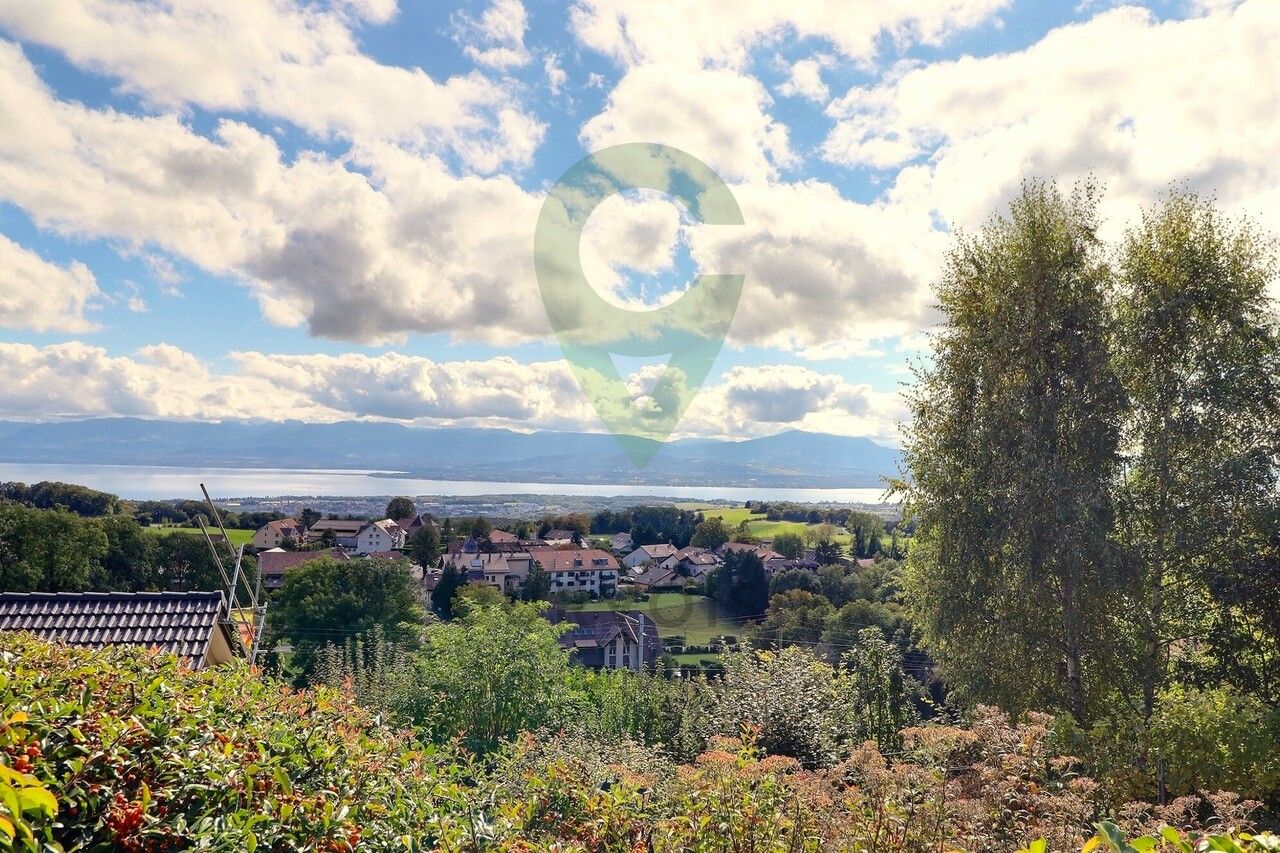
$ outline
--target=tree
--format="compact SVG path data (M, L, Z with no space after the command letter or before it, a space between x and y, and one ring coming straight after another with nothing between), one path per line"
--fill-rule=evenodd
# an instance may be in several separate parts
M442 551L439 533L433 523L426 522L409 538L407 545L408 553L415 563L426 568L434 566L440 558Z
M759 556L752 551L726 553L724 563L712 571L708 579L708 588L715 599L740 616L754 616L762 614L768 606L769 580Z
M804 551L804 543L802 538L799 534L791 532L786 532L776 535L771 544L772 549L788 559L798 559Z
M1209 201L1177 192L1144 214L1140 225L1129 232L1122 245L1115 343L1118 372L1127 393L1129 410L1125 425L1125 467L1120 491L1121 543L1142 604L1138 620L1144 716L1153 714L1157 695L1167 684L1172 648L1188 636L1226 636L1241 626L1240 617L1254 608L1215 608L1209 603L1218 579L1266 548L1268 510L1276 505L1276 475L1280 452L1280 335L1268 287L1277 279L1273 244L1251 227L1226 220ZM1216 628L1210 621L1216 611L1226 616ZM1225 585L1239 589L1244 579Z
M452 600L452 609L455 616L465 616L479 608L505 607L508 603L506 597L496 588L490 585L482 583L465 583L458 588Z
M293 650L288 664L297 681L304 682L310 677L319 650L329 643L341 646L345 641L378 629L392 642L404 647L414 647L425 618L418 589L404 560L370 559L338 560L323 558L305 563L286 574L284 584L273 600L268 623L269 635L274 641L288 643Z
M322 518L321 514L317 511L309 507L303 509L299 515L298 519L304 529L308 530L317 522Z
M704 520L695 527L690 544L697 547L714 550L729 541L730 534L723 521L718 515Z
M814 551L816 560L820 566L827 565L838 564L844 556L844 548L837 542L828 540L826 541L818 541L815 546Z
M120 511L120 500L116 495L91 489L82 485L45 481L28 486L18 482L0 483L0 497L37 509L48 509L63 508L83 517L98 517L116 514Z
M522 600L528 602L545 600L549 598L551 590L551 580L549 575L543 568L540 562L534 561L520 589L520 596Z
M909 556L911 602L930 649L963 696L1013 709L1063 707L1082 720L1087 716L1088 672L1103 669L1115 649L1107 634L1119 584L1108 539L1114 518L1109 486L1116 474L1119 425L1123 400L1108 349L1109 320L1106 299L1111 277L1097 239L1094 192L1088 185L1066 198L1051 183L1027 182L1007 216L994 218L977 237L962 239L949 256L937 294L945 322L934 340L934 363L920 367L908 401L912 417L904 448L911 482L901 484L922 536Z
M492 531L492 527L489 521L482 516L478 516L471 523L470 535L478 541L488 541Z
M453 622L433 624L427 632L424 653L417 659L416 678L419 700L413 714L434 742L445 742L465 728L465 747L481 754L491 752L520 732L536 730L558 720L560 709L569 697L564 687L570 682L569 658L557 642L562 629L543 619L539 605L519 604L507 610L497 607L475 607Z
M459 588L465 584L465 579L452 563L447 563L443 569L440 577L431 593L431 602L433 610L445 618L450 618L453 614L452 604L455 594Z
M763 621L756 626L753 633L758 643L781 648L791 645L800 644L810 647L816 646L822 636L828 619L836 613L835 609L825 597L805 590L795 589L772 596Z
M863 593L863 587L858 575L850 571L840 564L820 566L817 575L822 594L828 598L836 607L841 607L849 602L861 597Z
M157 538L146 533L134 519L124 516L104 516L94 521L106 538L106 549L92 580L93 589L107 591L138 591L159 589L162 580L156 566Z
M30 508L17 504L0 504L0 589L8 591L79 592L90 587L108 548L107 538L99 524L64 509L47 510Z
M396 521L411 519L418 515L415 503L411 498L402 496L392 498L387 506L384 517Z
M770 598L783 594L792 590L802 590L817 594L822 594L822 584L816 575L810 571L798 568L793 568L784 570L774 575L770 581L769 590Z
M202 535L175 534L160 537L156 546L155 564L161 586L188 591L205 591L226 589L227 583L223 579ZM221 546L220 556L224 561L231 559L229 551L225 546Z

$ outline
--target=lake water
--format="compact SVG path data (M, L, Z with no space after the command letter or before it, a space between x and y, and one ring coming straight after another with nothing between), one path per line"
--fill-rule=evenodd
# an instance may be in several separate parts
M214 498L342 496L365 497L397 495L436 496L519 495L523 494L607 497L650 496L694 500L778 500L802 502L880 503L883 495L881 488L852 488L844 489L576 484L434 480L392 476L370 476L379 472L346 470L246 469L39 463L0 463L0 481L60 481L80 484L131 499L201 498L199 484L204 483Z

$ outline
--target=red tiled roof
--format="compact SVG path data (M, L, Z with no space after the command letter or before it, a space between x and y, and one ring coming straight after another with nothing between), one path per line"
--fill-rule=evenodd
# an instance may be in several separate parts
M281 576L288 570L311 561L328 557L343 560L348 559L346 552L332 549L316 551L287 551L276 549L272 549L258 553L258 567L264 577L273 576Z
M559 549L544 547L529 547L529 552L546 572L563 571L619 571L618 561L608 552L600 549Z

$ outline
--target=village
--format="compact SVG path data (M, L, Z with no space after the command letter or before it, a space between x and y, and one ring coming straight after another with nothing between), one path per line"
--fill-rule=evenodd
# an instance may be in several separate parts
M534 538L495 528L460 536L443 534L434 526L439 555L435 559L415 560L414 537L436 521L416 514L402 519L319 519L306 526L295 517L271 521L254 532L252 542L265 591L281 590L289 573L310 562L326 558L340 560L362 559L402 561L419 586L426 608L439 610L441 584L491 589L504 598L548 601L547 619L570 626L560 639L576 663L595 668L641 670L666 652L683 653L688 647L680 624L661 624L641 605L657 594L701 595L712 572L723 565L728 555L754 554L770 579L785 570L798 569L816 573L820 565L814 548L789 557L773 549L768 541L751 542L725 541L710 547L664 543L637 544L629 532L586 536L579 530L551 528ZM835 558L855 568L874 561L836 554ZM679 632L664 638L663 630Z

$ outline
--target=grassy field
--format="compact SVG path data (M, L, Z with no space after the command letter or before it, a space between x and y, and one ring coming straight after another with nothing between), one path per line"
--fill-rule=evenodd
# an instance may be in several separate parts
M742 622L722 617L713 601L703 596L687 595L678 592L652 593L649 601L637 602L620 599L609 599L576 605L567 605L566 610L639 610L654 620L661 636L682 635L688 645L705 645L721 635L740 636L742 632Z
M190 535L201 535L201 530L197 527L150 526L142 528L151 535L164 536L177 534ZM227 535L232 545L250 544L255 531L251 530L227 529Z
M817 525L809 525L803 522L781 521L770 521L762 514L754 514L745 507L729 507L692 503L678 504L681 509L698 510L707 518L720 517L726 526L734 529L745 519L748 523L748 529L756 536L769 540L782 533L796 533L803 537L806 531L815 529ZM840 528L834 540L847 546L852 540L852 536Z

